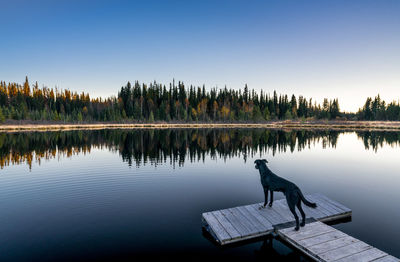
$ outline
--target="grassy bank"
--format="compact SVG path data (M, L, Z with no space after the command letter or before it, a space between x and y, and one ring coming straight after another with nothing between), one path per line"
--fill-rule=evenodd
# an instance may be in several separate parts
M395 131L400 131L400 122L394 121L305 121L270 121L272 122L258 123L81 123L71 124L49 123L8 123L0 125L0 132L31 131L51 131L66 130L89 129L138 129L142 128L149 129L186 128L259 128L282 129L318 129L341 130L372 130L376 131L380 130Z

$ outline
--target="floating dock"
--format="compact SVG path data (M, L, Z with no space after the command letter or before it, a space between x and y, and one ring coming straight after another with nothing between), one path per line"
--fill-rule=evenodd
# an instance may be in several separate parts
M208 212L202 214L202 220L203 226L220 245L235 243L268 235L273 233L276 234L282 239L312 258L317 261L380 261L400 261L400 260L389 255L371 246L327 225L321 222L332 222L343 219L351 218L352 212L349 208L319 193L304 196L309 200L317 204L317 208L312 208L302 205L304 211L308 222L305 227L301 227L299 231L294 231L295 220L286 203L286 199L283 199L274 201L273 206L259 209L262 203L248 205Z
M392 262L400 260L380 250L369 245L338 230L321 222L313 222L308 224L301 230L295 231L291 228L277 230L277 234L284 240L316 261L328 261L347 262L357 261Z
M219 244L223 245L250 239L274 233L275 229L285 227L285 225L294 227L294 217L289 209L285 199L275 200L272 207L267 207L263 209L259 209L262 203L255 204L208 212L202 214L203 224L205 228L215 239ZM339 203L330 199L323 195L317 193L305 196L308 200L317 204L317 208L310 208L302 204L302 206L307 218L313 218L318 221L327 222L345 218L351 217L351 210Z

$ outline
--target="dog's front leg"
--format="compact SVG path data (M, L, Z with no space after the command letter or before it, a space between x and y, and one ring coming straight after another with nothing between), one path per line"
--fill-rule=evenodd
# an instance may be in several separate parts
M258 208L260 209L265 208L268 202L268 190L269 190L268 188L264 188L264 196L265 200L263 205Z
M270 198L269 207L272 207L273 201L273 192L274 191L270 190ZM265 203L264 207L266 205Z

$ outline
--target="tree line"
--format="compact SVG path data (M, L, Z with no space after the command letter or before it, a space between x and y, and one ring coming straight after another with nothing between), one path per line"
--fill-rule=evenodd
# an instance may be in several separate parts
M377 95L374 99L368 97L363 107L359 110L357 114L359 119L366 120L385 120L396 121L400 120L400 106L399 102L394 101L388 104Z
M364 107L355 114L347 114L340 111L338 99L329 100L325 98L321 104L301 96L279 94L275 91L271 94L263 90L259 93L245 85L243 89L213 88L206 90L205 86L187 86L182 82L175 83L175 80L167 86L156 82L146 84L136 81L132 84L129 82L121 88L117 95L106 98L91 98L89 94L83 92L79 94L66 89L60 90L56 88L40 87L37 82L30 86L27 76L23 84L0 82L0 122L10 119L19 120L69 122L95 122L102 121L125 122L147 122L162 121L191 122L195 121L204 122L208 121L223 122L260 122L274 120L301 119L327 119L378 120L400 120L400 104L393 102L387 105L377 96L374 101L369 97Z

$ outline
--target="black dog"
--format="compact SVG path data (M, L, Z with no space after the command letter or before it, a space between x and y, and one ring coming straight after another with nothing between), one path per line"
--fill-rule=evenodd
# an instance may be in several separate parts
M310 207L315 208L317 205L306 200L301 191L295 184L280 177L274 174L267 166L268 161L264 159L260 160L255 160L255 168L259 170L261 178L261 182L264 190L265 201L263 206L259 207L264 209L267 204L268 200L268 189L270 192L270 199L269 206L272 207L273 197L273 191L284 192L290 210L293 214L296 220L296 224L295 231L299 230L299 219L295 211L295 205L298 208L302 216L302 221L300 225L302 228L305 224L305 214L301 206L301 202Z

